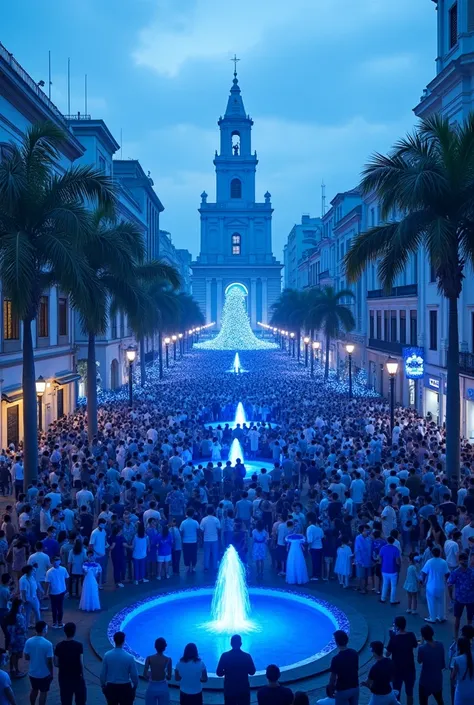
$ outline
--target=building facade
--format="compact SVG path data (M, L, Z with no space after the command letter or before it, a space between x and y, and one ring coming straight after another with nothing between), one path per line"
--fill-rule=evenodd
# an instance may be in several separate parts
M308 284L308 279L300 283L299 276L299 263L304 254L313 247L315 242L321 237L322 224L320 218L312 218L308 215L304 214L301 219L301 223L294 225L287 238L287 243L284 248L284 288L296 289L302 288Z
M256 152L252 153L251 136L253 121L245 112L237 76L235 72L225 115L219 119L220 137L220 152L215 154L214 162L216 173L216 203L209 203L207 194L203 192L200 205L201 229L200 254L192 264L192 291L208 323L215 322L219 328L226 290L234 283L240 283L247 294L247 306L252 326L255 330L259 321L266 323L269 319L272 304L277 300L281 290L281 265L274 257L272 251L272 207L270 193L266 192L263 203L255 201L255 180L258 161Z

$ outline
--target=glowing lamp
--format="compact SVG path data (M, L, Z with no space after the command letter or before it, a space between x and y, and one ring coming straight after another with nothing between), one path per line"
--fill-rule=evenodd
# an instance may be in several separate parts
M131 345L129 346L128 346L125 352L126 352L126 356L129 363L133 363L136 357L136 349Z
M386 363L386 368L388 373L391 377L395 377L397 375L399 364L394 358L389 357Z
M172 335L172 341L175 342L176 342L177 338L177 337L176 335Z
M183 338L183 334L181 333L178 335L179 339L182 339Z
M46 382L44 378L40 375L36 381L35 386L36 384L36 394L39 396L43 395L46 389Z
M165 345L169 345L171 341L170 337L165 337L164 341L165 343Z
M318 341L314 341L312 344L312 346L315 351L320 349L321 345L322 344Z
M304 344L307 345L309 344L310 340L311 339L307 336L302 340L304 340Z
M350 355L354 352L355 346L356 345L351 344L347 344L346 346L346 350L349 355Z

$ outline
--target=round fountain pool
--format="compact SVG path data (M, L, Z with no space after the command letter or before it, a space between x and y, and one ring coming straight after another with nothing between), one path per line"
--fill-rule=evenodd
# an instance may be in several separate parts
M282 671L289 676L289 672L317 661L336 649L332 634L337 628L349 632L349 620L343 612L329 603L306 594L274 589L250 587L248 591L251 605L250 629L241 631L244 650L252 654L259 675L263 674L268 663L278 663ZM233 631L216 633L210 615L214 588L209 587L169 593L152 597L127 607L117 614L108 626L108 637L111 642L114 633L118 630L126 631L126 649L142 664L147 655L154 653L154 642L157 637L164 635L168 642L167 654L172 658L173 664L181 657L185 644L195 642L211 676L215 675L215 671L220 654L230 648L229 641Z

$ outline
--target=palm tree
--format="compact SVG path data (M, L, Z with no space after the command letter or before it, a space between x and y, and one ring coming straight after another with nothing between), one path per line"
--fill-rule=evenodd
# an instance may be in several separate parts
M399 222L391 222L372 228L356 237L345 259L348 278L353 282L359 278L368 263L378 261L378 272L381 283L385 290L390 290L397 276L404 271L410 256L423 247L431 265L435 270L439 291L448 301L447 398L446 409L446 459L449 476L458 479L459 473L460 424L458 301L461 291L466 266L474 263L474 113L461 125L453 124L438 115L421 121L414 133L397 142L388 156L374 155L363 172L362 189L364 193L375 192L381 201L382 220L387 220L395 208L403 214Z
M118 222L113 211L99 208L91 214L93 238L85 244L83 249L87 262L95 280L98 284L98 294L92 299L78 300L77 305L83 330L88 337L87 372L87 413L88 435L91 441L97 434L97 394L96 365L96 337L106 331L110 315L120 310L128 314L135 322L151 314L145 284L159 278L165 278L178 284L176 271L168 265L158 261L144 262L146 251L143 237L139 228L132 222Z
M178 318L179 316L179 326L181 330L185 330L193 328L197 326L205 325L205 318L195 299L190 295L184 292L179 292L177 296L179 308Z
M296 328L298 359L300 358L301 330L305 324L307 309L307 304L308 296L306 292L293 289L284 289L278 300L272 307L273 311L271 319L271 324L281 326L292 329Z
M307 311L306 321L309 328L322 330L326 338L325 380L329 374L329 355L331 339L337 338L341 330L345 332L350 332L355 326L355 321L351 310L343 303L343 299L353 299L354 295L352 291L348 289L344 289L336 292L333 287L327 286L318 291L318 296L312 300L312 307Z
M94 298L95 287L89 267L81 249L82 244L91 239L91 218L86 202L96 201L109 206L114 200L113 186L110 179L88 166L72 167L59 176L55 171L60 151L66 140L66 134L50 121L34 125L28 129L20 145L11 144L7 156L0 164L0 274L4 295L11 299L13 311L23 322L23 370L22 375L24 443L25 487L37 477L37 409L32 321L36 318L42 293L45 288L56 285L69 296L73 305L78 298L84 300Z

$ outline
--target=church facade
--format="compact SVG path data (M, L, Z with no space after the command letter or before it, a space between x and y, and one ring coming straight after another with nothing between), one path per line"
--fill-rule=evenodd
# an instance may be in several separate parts
M263 202L255 202L255 180L258 161L256 153L251 151L252 118L246 115L236 72L234 78L225 114L218 122L220 130L220 151L215 154L214 162L216 174L216 203L209 203L207 193L202 193L199 211L201 220L201 233L200 254L192 264L192 292L208 323L214 322L219 329L226 291L237 283L246 293L247 309L253 330L257 328L257 322L268 322L271 315L271 307L281 293L281 265L272 254L272 208L270 192L265 193Z

